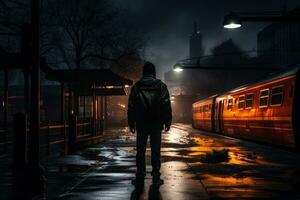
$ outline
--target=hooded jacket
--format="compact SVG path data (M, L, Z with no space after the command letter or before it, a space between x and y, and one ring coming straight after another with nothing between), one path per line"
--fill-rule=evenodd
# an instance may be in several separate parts
M131 89L128 104L128 124L130 127L134 127L138 130L162 130L164 125L169 126L171 125L172 117L172 113L169 94L167 87L161 80L157 79L151 75L144 75Z

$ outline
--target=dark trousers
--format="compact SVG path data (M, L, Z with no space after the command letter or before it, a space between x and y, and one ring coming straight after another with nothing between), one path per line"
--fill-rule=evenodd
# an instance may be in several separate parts
M137 171L137 175L136 173L137 178L142 178L146 176L146 167L145 154L147 143L148 136L150 136L151 156L152 171L151 174L153 178L159 178L160 176L160 172L161 162L160 158L161 138L161 130L151 130L147 131L143 130L137 130L137 141L136 139L137 147L136 161Z

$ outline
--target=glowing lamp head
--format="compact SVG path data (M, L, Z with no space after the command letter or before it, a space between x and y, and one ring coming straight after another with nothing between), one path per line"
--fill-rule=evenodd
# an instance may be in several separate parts
M224 25L224 28L231 29L240 28L241 26L241 24L229 23L231 24Z
M179 73L177 72L182 72L183 70L183 69L179 63L178 63L174 65L173 71Z
M231 13L226 16L225 17L223 23L223 27L228 29L232 29L239 28L242 26L240 17L237 15L233 13Z

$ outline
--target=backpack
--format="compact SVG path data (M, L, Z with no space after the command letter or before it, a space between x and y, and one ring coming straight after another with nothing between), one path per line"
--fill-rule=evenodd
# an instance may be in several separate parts
M160 117L161 96L161 90L159 82L155 84L157 85L151 86L137 85L137 92L136 101L138 105L139 111L140 116L145 118L149 120L153 120L154 119L158 120Z

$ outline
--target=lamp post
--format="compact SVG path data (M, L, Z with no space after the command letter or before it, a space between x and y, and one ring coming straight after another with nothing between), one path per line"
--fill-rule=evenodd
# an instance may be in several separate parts
M239 28L242 26L242 22L300 22L300 15L281 15L273 16L275 15L270 16L266 16L260 15L262 16L256 16L250 15L251 13L243 15L234 12L230 12L229 14L224 17L223 26L224 28L231 29Z
M31 73L31 101L30 124L30 131L28 143L29 149L28 151L29 153L28 157L29 173L27 176L28 185L30 185L29 190L29 199L42 195L45 190L45 182L44 171L40 163L40 108L40 53L39 49L40 23L40 0L32 0L31 3L32 14L31 19L32 26L31 27L32 46L31 57L31 64L32 68Z

